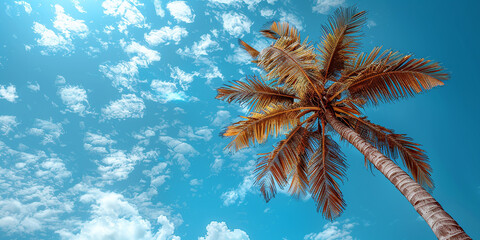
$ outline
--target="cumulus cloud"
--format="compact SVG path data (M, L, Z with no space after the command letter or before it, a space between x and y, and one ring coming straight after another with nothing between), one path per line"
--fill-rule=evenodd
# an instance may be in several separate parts
M20 6L23 6L25 10L26 13L30 14L32 12L32 8L31 6L28 2L24 1L15 1L14 3Z
M202 127L198 127L194 129L190 126L187 126L180 129L179 134L180 137L186 137L190 139L191 140L200 140L209 141L212 137L213 129L211 129L206 126Z
M52 157L54 158L49 158L44 160L40 165L38 170L35 172L35 176L39 178L50 179L54 179L56 182L60 181L71 176L71 172L67 170L63 160L57 157Z
M187 23L191 23L194 21L195 15L191 9L186 3L185 1L174 1L167 4L167 8L172 16L178 21L182 21Z
M243 179L243 181L239 184L237 188L228 191L223 193L221 197L225 206L229 206L234 204L237 203L239 204L243 202L247 194L248 193L252 191L252 187L255 180L255 176L252 174L247 174Z
M83 20L77 20L66 14L63 7L57 4L56 6L55 4L55 10L56 16L53 25L56 29L63 33L63 34L67 39L72 37L73 36L79 36L80 38L84 38L87 36L88 32L88 28L86 25Z
M202 56L207 56L209 52L217 51L222 49L218 43L212 39L210 34L205 34L200 37L200 41L196 42L194 42L191 48L187 47L183 49L179 49L178 48L177 53L181 55L188 56L195 58L198 58Z
M224 13L222 16L223 26L226 31L231 35L235 37L242 37L245 32L248 33L250 32L250 27L252 26L253 22L246 16L240 13L235 12L231 11L232 12Z
M222 126L227 125L231 115L229 111L223 110L219 110L216 114L214 119L213 120L212 124L216 126Z
M168 45L169 40L170 41L174 41L176 45L177 44L179 43L182 38L187 36L188 32L185 28L177 26L170 28L169 26L165 26L158 30L153 30L148 33L145 34L144 37L148 44L155 46L165 43Z
M214 162L210 165L212 166L210 166L213 173L218 173L220 172L223 165L223 159L218 156L216 156Z
M225 222L219 222L213 221L208 224L206 228L207 230L207 234L203 237L199 237L198 240L216 240L220 239L225 240L249 240L249 237L245 231L238 229L230 230L227 226Z
M86 12L80 4L79 0L72 0L73 3L75 8L81 13L86 13Z
M187 99L187 97L183 90L178 90L176 83L172 82L157 80L153 80L150 86L153 91L153 95L145 92L144 95L150 100L156 101L159 102L164 103L177 100L183 101Z
M98 153L106 153L108 152L107 147L111 146L111 145L116 143L116 141L111 139L109 135L105 135L105 136L98 134L87 132L85 135L84 142L84 146L85 150Z
M171 157L177 161L180 165L182 170L185 171L189 168L190 164L190 163L187 158L188 157L192 157L198 154L198 152L189 144L178 139L173 138L169 136L161 136L160 135L159 140L163 142L167 145L169 151L169 155L167 155L167 157Z
M157 219L157 223L161 226L155 234L153 227L151 222L140 215L136 206L130 203L120 194L109 192L108 193L100 192L92 194L88 193L82 196L81 201L87 203L91 203L91 219L79 224L80 229L76 233L65 229L56 232L63 238L61 239L84 240L82 239L99 240L113 239L134 240L140 239L145 240L179 240L180 238L174 235L174 231L175 227L166 216L160 215Z
M132 41L129 45L125 45L124 50L127 54L133 55L135 56L132 56L130 61L140 66L145 68L153 62L158 61L161 59L159 52L156 51L148 48L136 42Z
M106 119L115 119L138 118L142 118L144 114L145 105L143 100L134 94L125 94L121 96L121 99L114 101L110 101L109 105L103 108L102 111L103 117Z
M27 86L27 88L29 88L31 90L36 92L40 90L40 84L39 86L38 82L33 83L29 82Z
M18 124L16 120L16 116L13 116L3 115L1 116L0 117L0 131L3 132L3 135L6 135L14 129Z
M130 61L121 61L115 65L107 64L100 65L99 69L106 77L112 81L112 86L117 87L120 91L125 88L129 90L133 90L133 86L138 82L137 76L139 73L139 67L146 68L152 63L161 59L160 53L154 50L148 48L134 41L127 45L124 41L119 41L125 52L131 56Z
M318 233L313 233L307 234L304 238L304 240L352 240L354 239L352 235L351 234L352 229L356 224L347 219L347 220L339 222L340 221L336 221L329 223L325 224L323 228L324 230Z
M146 159L155 157L158 154L154 151L144 152L144 148L137 146L132 149L132 150L129 154L122 150L117 150L109 154L104 157L99 165L98 169L101 174L103 179L110 183L114 181L119 181L127 179L128 175L132 172L134 168L137 163Z
M59 90L59 94L63 102L67 107L69 110L82 116L84 115L87 108L88 108L88 104L87 95L85 89L81 88L77 86L68 86L64 87Z
M260 12L261 16L267 18L272 18L275 14L276 12L274 10L268 9L261 9Z
M145 22L145 18L137 8L137 6L144 6L136 0L106 0L101 4L104 9L104 14L108 15L121 18L121 19L118 23L118 29L121 33L126 32L127 27L131 25L139 28L143 28L149 26Z
M16 88L15 86L10 84L9 86L0 85L0 99L4 99L10 102L15 102L18 97L17 93L16 92Z
M162 7L161 5L161 1L159 0L154 0L154 5L156 13L156 15L161 16L159 17L164 17L165 13L165 12Z
M303 23L301 19L296 15L292 13L284 12L286 11L281 11L280 14L280 21L283 22L287 22L293 25L294 26L299 30L303 30Z
M28 129L28 133L35 136L41 136L43 139L41 143L45 145L49 143L54 143L64 132L63 128L61 123L55 123L51 120L49 120L35 119L34 126L35 127Z
M331 10L329 9L335 8L344 4L345 2L345 0L316 0L314 3L313 8L313 12L317 12L322 14L326 14Z
M184 91L188 90L189 87L192 82L193 82L194 78L200 74L198 72L188 73L186 73L186 72L177 67L173 67L175 68L171 68L171 72L170 77L174 79L181 87Z
M112 80L112 85L120 89L125 88L131 90L134 88L131 86L137 82L136 76L138 75L139 71L138 67L136 63L132 61L122 61L117 64L113 65L107 64L99 66L99 69L108 79Z
M53 31L47 28L43 25L37 22L34 22L34 24L33 29L35 33L41 35L39 36L41 37L36 39L38 45L41 46L46 47L49 52L51 52L55 53L63 50L68 52L68 51L72 50L73 46L71 42L61 35L59 33L58 35ZM43 53L46 54L46 52Z

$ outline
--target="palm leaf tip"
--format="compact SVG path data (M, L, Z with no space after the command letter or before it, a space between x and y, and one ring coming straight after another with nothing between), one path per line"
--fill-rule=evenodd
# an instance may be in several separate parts
M355 98L362 98L375 105L381 102L390 102L395 100L412 96L435 87L444 85L444 81L450 77L438 63L430 60L413 58L411 54L405 56L392 51L388 52L354 76L350 77L347 81L349 93Z
M309 164L309 174L310 192L317 205L317 211L322 210L322 214L328 219L331 220L341 215L346 206L338 181L344 182L343 181L347 167L345 158L339 147L328 135L324 135L321 146L312 157Z
M258 51L254 48L249 45L245 42L240 39L238 40L241 48L247 51L252 58L253 59L255 60L258 56L259 55L259 51Z

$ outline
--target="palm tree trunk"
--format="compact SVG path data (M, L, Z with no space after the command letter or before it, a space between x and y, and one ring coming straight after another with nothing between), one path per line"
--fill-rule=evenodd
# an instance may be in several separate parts
M326 119L333 128L345 139L358 149L386 178L392 182L395 186L407 199L428 224L439 240L463 239L471 239L458 224L424 188L416 182L404 171L390 159L383 154L376 148L351 129L337 119L332 111L327 110L326 115Z

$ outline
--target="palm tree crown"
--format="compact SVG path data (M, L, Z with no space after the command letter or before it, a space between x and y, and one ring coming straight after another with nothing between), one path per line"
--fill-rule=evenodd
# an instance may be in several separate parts
M263 143L270 137L284 136L269 153L261 154L256 167L256 183L267 201L275 196L277 187L283 188L288 186L289 193L298 197L310 193L317 206L317 211L321 210L326 219L332 219L340 215L346 206L339 185L344 179L347 166L346 160L339 146L329 134L335 134L326 118L327 112L331 112L335 117L389 157L401 160L416 181L423 186L432 188L431 169L424 151L408 137L371 122L362 114L361 109L365 106L388 102L407 97L442 84L449 77L437 63L424 59L419 59L390 50L382 50L378 46L369 53L359 53L359 45L360 31L365 22L365 12L352 7L338 9L323 28L323 38L321 44L315 46L307 40L302 40L298 31L287 23L274 23L268 28L260 31L264 36L273 40L272 44L261 51L257 50L240 40L241 46L252 56L253 61L267 73L261 77L257 76L247 77L246 81L234 81L218 89L217 98L229 102L236 102L250 107L250 113L241 120L227 127L223 135L232 139L227 148L234 151L257 144Z

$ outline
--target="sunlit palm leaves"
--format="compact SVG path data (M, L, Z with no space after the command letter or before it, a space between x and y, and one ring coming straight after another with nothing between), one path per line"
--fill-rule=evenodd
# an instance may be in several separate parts
M396 134L391 130L372 123L362 116L361 109L366 103L374 104L403 98L443 84L447 76L438 64L424 59L417 59L409 55L405 56L389 50L382 52L380 48L375 48L368 54L358 52L360 29L365 22L365 12L360 12L355 8L340 8L329 20L329 24L323 28L323 43L316 49L306 40L301 40L299 32L289 24L276 22L260 32L274 41L271 45L260 51L240 40L240 45L252 56L253 62L266 72L263 77L253 77L243 81L235 81L218 89L217 98L230 103L234 102L250 108L250 114L227 128L223 135L232 139L227 148L237 150L264 142L270 137L284 136L269 153L261 154L255 172L257 176L256 183L267 201L274 197L278 188L285 189L288 185L288 191L293 195L298 197L310 194L325 217L331 219L338 217L346 206L340 188L340 182L343 181L347 165L338 145L326 132L329 126L325 119L325 111L333 111L335 116L388 156L401 159L416 181L425 186L433 187L428 159L423 150L409 138L401 134Z

